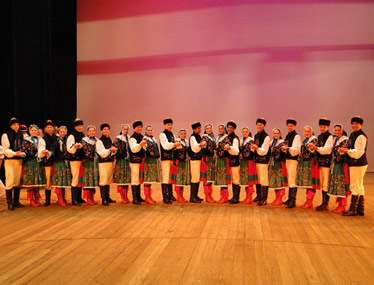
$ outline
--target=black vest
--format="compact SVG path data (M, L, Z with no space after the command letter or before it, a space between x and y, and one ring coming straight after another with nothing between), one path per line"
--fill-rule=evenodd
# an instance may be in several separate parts
M143 158L145 157L145 152L143 147L141 148L139 152L135 153L132 152L130 146L129 152L130 158L130 162L133 163L141 163ZM129 139L134 138L136 141L138 145L142 140L144 135L135 133Z
M80 161L84 159L85 157L84 151L83 148L78 148L74 154L70 154L69 152L69 160L72 161ZM73 130L71 134L72 135L74 136L75 143L82 143L82 141L85 136L83 132L78 132L75 130ZM66 146L69 148L72 146Z
M48 159L45 155L43 158L43 165L46 166L52 166L55 159L55 155L57 147L57 136L54 134L50 135L48 134L44 134L46 135L42 138L45 140L46 146L46 150L47 150L53 153L52 154Z
M256 150L255 154L255 163L264 164L268 164L270 159L271 152L271 148L269 146L268 152L264 155L259 155ZM265 131L263 131L261 132L256 134L254 138L255 144L259 147L261 147L265 139L268 135Z
M202 153L201 149L198 153L193 152L191 146L191 137L195 137L196 140L198 144L201 142L201 136L197 134L193 133L190 137L190 142L188 150L188 154L189 154L191 160L201 160L202 158Z
M229 166L234 167L236 167L240 165L240 157L238 152L238 155L233 155L229 154ZM228 137L230 141L232 147L235 138L236 139L237 139L239 144L238 146L240 145L240 141L238 137L235 133L230 133L232 134L228 134Z
M161 156L161 160L173 160L173 152L174 148L170 150L165 150L162 146L161 142L160 141ZM166 130L164 130L163 133L165 134L168 141L170 144L170 142L174 143L175 141L173 133Z
M287 134L286 138L285 139L286 144L287 142L288 147L292 147L293 142L295 137L297 134L295 130ZM298 157L299 155L292 156L289 151L290 150L287 150L286 155L286 159L298 160Z
M66 146L67 141L67 137L63 137L65 138L58 138L57 140L57 144L55 156L55 161L62 161L67 160L69 156L67 150L67 144Z
M115 157L118 159L126 159L128 154L127 150L128 150L127 142L122 140L123 139L117 138L116 138L114 142L114 146L117 148L117 153L116 151Z
M182 143L182 148L178 149L178 148L175 149L174 156L174 160L185 161L186 161L187 157L188 148L187 145L183 145Z
M22 150L23 135L19 130L17 133L15 132L11 129L6 133L9 141L9 149L10 149L15 152L19 151L23 151ZM6 156L4 156L4 159L22 159L22 157L15 156L11 158L9 158Z
M105 149L110 149L113 145L112 141L110 137L102 136L101 136L100 140L101 140L103 144ZM115 156L110 153L106 158L102 158L98 153L99 163L109 162L113 162L115 157Z
M280 149L282 145L282 143L281 143L277 145L278 140L276 140L274 139L272 144L270 148L271 148L271 157L273 157L274 161L280 162L284 162L286 158L287 154ZM298 157L297 155L296 158Z
M322 155L318 152L317 151L318 166L321 167L330 167L331 163L332 156L332 152L328 155ZM326 142L330 136L331 134L331 133L327 131L328 132L319 135L318 138L318 146L321 147L325 146Z
M354 146L357 139L360 135L362 135L366 137L367 141L364 154L358 159L355 159L351 158L348 154L348 162L349 166L364 166L368 164L366 153L367 151L368 138L366 134L361 130L359 130L359 131L351 133L349 138L348 147L350 149L354 149Z

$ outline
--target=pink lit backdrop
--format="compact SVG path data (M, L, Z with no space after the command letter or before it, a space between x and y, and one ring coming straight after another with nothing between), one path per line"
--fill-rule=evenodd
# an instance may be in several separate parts
M365 119L364 129L370 138L374 138L373 120L374 68L374 1L218 1L160 1L78 0L78 115L88 124L111 123L113 137L119 132L121 123L132 123L136 118L154 126L157 136L162 129L162 118L172 116L175 122L174 131L184 126L190 132L191 122L197 120L216 124L233 119L238 123L239 128L247 124L254 133L256 117L263 116L268 120L267 131L279 126L285 132L285 121L289 116L298 119L298 133L306 123L312 125L318 134L318 119L323 116L329 117L333 123L342 122L350 133L350 117L359 114ZM370 170L374 170L374 151L369 150Z

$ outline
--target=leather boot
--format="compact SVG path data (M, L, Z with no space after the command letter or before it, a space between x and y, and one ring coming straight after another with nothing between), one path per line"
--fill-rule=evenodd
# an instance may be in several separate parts
M106 187L104 186L100 186L100 192L102 201L102 205L105 206L109 206L109 201L107 200Z
M7 189L6 192L6 197L8 208L8 210L13 211L15 210L15 206L13 205L12 192L14 190L10 189Z
M297 189L296 187L293 187L289 189L289 203L288 203L286 208L292 208L296 207L296 203Z
M183 187L179 186L175 186L175 191L177 195L177 202L180 203L185 203L187 202L183 196L183 189L184 191Z
M261 206L267 205L267 201L268 195L269 186L262 186L261 195L261 199L258 203L258 204L256 205Z
M71 187L72 199L72 205L75 206L81 206L81 204L78 198L79 192L79 188L77 187Z
M310 208L313 208L313 202L316 190L312 189L307 189L306 200L306 202L300 207L304 209Z
M121 199L121 203L126 204L130 202L128 199L127 195L128 191L128 186L124 186L118 185L117 188L117 192L120 193Z
M141 185L139 185L141 184L137 185L136 196L137 194L137 200L140 202L145 202L145 201L141 196L141 192L140 194L141 190L140 192Z
M275 190L275 194L276 198L275 199L271 204L271 205L275 206L284 204L282 202L281 190Z
M85 203L87 202L82 198L82 188L80 187L76 187L77 191L77 200L80 204Z
M229 199L229 204L236 204L240 203L239 199L240 195L240 185L234 184L232 184L233 196L233 197L230 201Z
M228 197L229 195L227 187L221 187L220 192L220 198L218 202L217 203L221 204L228 203Z
M106 193L108 202L111 203L116 203L116 200L112 200L110 196L110 185L105 185Z
M66 205L70 205L69 204L66 199L66 189L65 188L61 188L63 200Z
M145 202L148 204L153 205L157 203L152 199L151 194L151 185L144 185Z
M50 205L51 194L51 190L47 190L46 188L45 193L45 204L44 202L43 206L46 207Z
M363 216L365 215L364 211L365 201L365 197L364 195L360 195L359 198L357 208L357 215Z
M62 188L55 187L57 188L55 188L55 192L56 194L58 199L57 204L59 204L61 206L65 207L66 205L66 204L63 197L63 192Z
M138 199L137 192L137 187L139 186L135 185L131 185L132 195L133 199L132 203L135 205L141 205L141 203Z
M252 186L247 186L245 189L246 195L245 199L241 201L241 203L246 204L251 204L253 201L252 196L253 190Z
M14 189L14 193L13 202L14 200L13 204L15 208L22 208L25 206L23 205L19 202L20 194L20 189L21 188L17 187L12 188Z
M171 183L167 184L168 186L168 196L170 201L176 201L176 199L173 194L173 187Z
M343 213L342 215L345 216L356 216L357 214L357 205L358 207L359 196L357 195L352 195L351 198L351 202L349 210Z
M162 184L161 185L162 189L163 203L166 204L172 204L172 203L169 198L168 191L169 191L168 186L169 185L164 183Z
M196 183L191 183L191 187L190 202L193 203L201 203L201 201L198 197L197 195L199 186L200 183L198 182Z
M327 211L328 209L329 198L330 198L326 191L322 191L322 200L323 200L321 205L316 208L317 211Z
M256 184L256 196L254 200L253 198L253 202L259 202L261 199L261 184Z
M212 186L210 185L204 185L204 191L205 197L205 201L209 203L213 203L217 202L212 198Z

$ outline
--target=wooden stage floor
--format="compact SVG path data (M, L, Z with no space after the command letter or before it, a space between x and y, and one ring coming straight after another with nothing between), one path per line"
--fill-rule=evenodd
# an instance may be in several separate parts
M4 196L0 202L0 284L374 284L374 174L366 174L366 217L343 217L332 212L317 212L313 209L290 209L268 205L261 208L256 205L182 204L165 205L161 203L160 187L155 185L154 196L158 201L156 206L145 205L139 206L121 204L113 185L112 194L118 201L109 207L98 206L67 207L63 208L54 204L47 208L25 208L10 212L6 210ZM305 190L298 190L298 206L304 202ZM315 205L321 201L319 192L316 194ZM22 203L26 204L26 195L22 192ZM330 209L336 205L330 200ZM214 198L219 196L216 188ZM273 199L272 192L268 201Z

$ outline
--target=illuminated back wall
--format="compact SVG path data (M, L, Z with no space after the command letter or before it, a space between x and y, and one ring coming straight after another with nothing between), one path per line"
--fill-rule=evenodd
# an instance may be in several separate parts
M239 126L237 133L241 133L241 126L247 126L255 133L255 120L260 115L268 120L267 130L269 134L274 127L280 127L286 133L285 121L289 116L298 120L297 132L302 133L304 125L311 124L318 135L318 118L327 116L334 123L341 122L350 134L350 117L360 115L365 119L364 128L370 139L374 137L373 119L374 71L374 1L205 1L201 0L179 1L160 1L78 0L78 85L77 89L78 116L88 124L99 125L105 121L112 125L112 137L118 134L122 123L131 123L136 119L141 119L144 123L153 125L157 135L162 129L162 119L169 116L175 120L174 132L183 127L191 132L191 122L198 120L204 124L210 122L216 127L218 123L235 120ZM369 149L370 170L374 170L374 151Z

